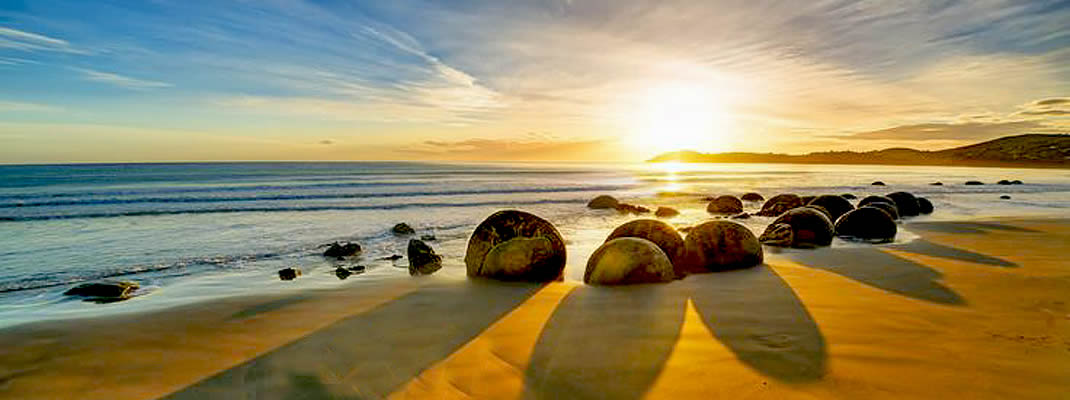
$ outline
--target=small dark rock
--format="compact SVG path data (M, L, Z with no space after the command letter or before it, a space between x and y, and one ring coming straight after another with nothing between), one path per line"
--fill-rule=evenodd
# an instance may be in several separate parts
M729 218L736 219L747 219L751 218L751 214L744 212L745 213L740 213L732 216Z
M724 195L718 197L707 205L707 212L718 214L736 214L743 211L743 205L741 200L731 195Z
M880 181L876 181L870 184L873 186L886 186L886 184L884 182Z
M424 241L436 241L437 239L437 237L433 234L424 234L426 235L422 235L420 239Z
M128 281L101 281L97 282L79 284L63 293L65 295L86 297L88 298L114 300L123 300L129 298L131 294L139 288L139 283Z
M996 183L999 185L1011 185L1011 181L1009 180L1003 179L1005 180L1000 180Z
M347 268L350 272L356 273L360 273L366 271L366 267L362 265L358 265Z
M753 192L750 192L743 195L742 195L741 199L744 201L762 201L765 199L764 198L761 194Z
M835 229L838 236L849 239L879 242L885 242L893 240L897 231L897 226L891 215L883 210L875 207L866 206L847 213L837 221Z
M432 248L421 240L415 239L411 239L408 245L409 271L410 275L429 275L441 269L441 256L436 254Z
M403 256L395 254L390 256L380 258L380 260L395 261L404 258Z
M615 208L619 213L626 214L642 214L651 212L651 210L646 207L628 204L623 203L619 203Z
M337 258L353 256L361 253L362 249L359 244L350 242L335 242L331 244L323 254L324 257L337 257Z
M588 208L595 209L615 209L619 203L619 201L613 197L608 195L600 195L591 200L587 205Z
M798 195L792 194L779 194L769 199L763 204L762 209L756 214L760 216L778 216L788 210L802 206L804 204L802 200Z
M984 183L979 181L967 181L963 184L968 185L984 185Z
M943 186L943 183L941 182L932 182L934 183L930 183L930 185L935 186Z
M294 280L301 275L301 270L296 268L289 267L279 270L278 273L280 279L286 281Z
M679 211L673 208L667 207L658 207L655 212L655 216L659 218L670 218L679 215Z
M1015 185L1021 185L1024 183L1020 180L1012 180L1010 183L1010 184Z
M922 197L918 197L917 199L919 207L919 212L926 215L930 214L934 211L934 207L932 203L927 199Z
M394 226L391 230L393 234L401 236L402 235L410 235L415 234L415 230L412 227L405 223L399 223Z
M347 269L343 267L339 267L335 269L335 274L340 280L344 280L354 273L352 273L352 272Z
M846 193L839 195L845 199L852 200L858 199L857 198L857 196L853 194L849 193Z
M1011 196L1007 195L1002 195L998 198L1006 200L1008 199L1011 199Z

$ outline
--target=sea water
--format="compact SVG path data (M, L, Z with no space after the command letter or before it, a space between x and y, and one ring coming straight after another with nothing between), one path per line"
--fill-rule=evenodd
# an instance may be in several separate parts
M362 284L408 276L406 260L383 260L390 255L404 255L409 238L394 236L389 230L395 223L408 223L418 231L415 236L434 235L431 245L444 257L443 279L464 279L463 257L468 236L483 218L500 209L521 209L551 220L565 237L569 253L565 279L581 280L587 258L615 226L638 217L585 208L586 201L602 193L652 208L665 204L680 209L682 215L665 221L682 228L710 218L700 197L756 191L768 197L780 193L869 195L904 190L931 199L937 212L913 220L946 220L1014 216L1065 216L1070 206L1070 170L1041 169L763 164L584 164L538 163L448 164L363 162L359 163L234 163L49 165L0 166L0 327L36 320L97 315L170 306L228 296ZM108 304L85 303L61 294L73 284L100 279L134 280L142 286L133 300ZM365 252L355 260L341 261L322 258L323 244L341 240L360 242ZM367 272L341 280L332 273L338 266L364 265ZM277 269L298 266L305 274L294 282L279 282ZM740 221L759 234L772 219L757 217ZM1023 180L1024 185L994 185L1000 179ZM898 241L913 238L908 229L901 229ZM966 180L984 181L984 186L963 186ZM746 210L755 212L761 203L749 203ZM878 179L888 186L869 185ZM853 245L839 240L833 246Z

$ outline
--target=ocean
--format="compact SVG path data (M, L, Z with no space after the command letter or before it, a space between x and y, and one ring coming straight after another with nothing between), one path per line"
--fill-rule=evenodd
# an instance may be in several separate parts
M90 316L166 307L229 296L365 284L409 274L405 260L382 260L392 254L404 255L408 238L391 235L391 226L404 221L416 229L417 236L435 235L430 244L446 258L438 279L464 279L463 255L468 235L483 218L500 209L523 209L552 221L566 238L568 249L566 279L581 280L587 257L614 227L636 217L586 209L585 202L602 193L651 208L669 204L683 213L666 221L681 228L709 218L700 196L756 191L768 198L779 193L869 195L905 190L931 199L937 210L914 220L952 220L995 217L1066 215L1070 205L1070 170L891 166L748 164L393 163L379 162L327 163L237 163L45 165L0 165L0 327L46 319ZM87 303L61 294L76 283L106 278L138 281L141 287L134 299L110 304ZM321 258L322 245L338 240L356 241L364 247L363 257L350 263ZM367 272L341 280L332 273L338 265L364 264ZM305 274L293 282L280 282L275 271L284 267L299 267ZM758 234L771 219L759 217L741 221ZM1024 185L994 185L999 179L1022 179ZM984 181L984 186L963 186L966 180ZM897 241L914 237L904 228ZM746 210L755 211L761 203L750 203ZM888 186L869 185L878 179ZM833 246L858 245L839 241Z

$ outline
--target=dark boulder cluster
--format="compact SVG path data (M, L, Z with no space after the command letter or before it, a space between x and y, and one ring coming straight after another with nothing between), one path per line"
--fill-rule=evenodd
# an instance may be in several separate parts
M359 255L362 250L361 246L357 243L349 242L335 242L330 244L329 244L323 254L324 257L341 258L349 257Z
M278 271L278 275L280 280L287 281L293 280L302 275L302 271L300 269L292 267L288 267Z

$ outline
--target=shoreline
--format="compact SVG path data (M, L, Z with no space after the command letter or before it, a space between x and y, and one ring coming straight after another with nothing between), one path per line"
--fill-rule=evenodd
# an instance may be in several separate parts
M463 392L491 396L524 394L547 398L566 390L595 390L594 377L547 373L545 368L571 368L621 375L619 382L600 387L610 398L645 391L650 397L749 393L764 396L836 395L849 397L898 394L914 397L943 392L954 396L1043 398L1070 390L1070 285L1061 254L1070 237L1070 219L1053 216L1046 218L991 218L963 221L921 221L905 223L919 238L908 243L868 248L768 251L766 265L739 273L704 274L668 284L606 289L569 281L542 286L439 277L387 277L372 284L353 283L331 288L224 298L138 313L29 323L0 330L0 398L65 398L77 393L86 398L230 398L254 390L282 397L286 390L319 390L373 397L435 395ZM640 366L617 353L632 346L644 348ZM694 376L721 376L714 387L694 383ZM775 310L757 319L746 309ZM641 324L647 338L637 342L634 329ZM647 322L622 324L614 315ZM250 367L267 371L265 376L248 375ZM983 377L989 384L962 388ZM484 361L496 358L506 363L494 367ZM904 376L928 384L904 384ZM616 348L601 348L598 339Z

